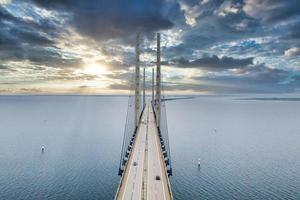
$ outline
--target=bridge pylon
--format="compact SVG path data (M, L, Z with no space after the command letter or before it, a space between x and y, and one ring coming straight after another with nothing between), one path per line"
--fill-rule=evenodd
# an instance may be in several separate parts
M140 118L140 35L141 34L137 33L136 38L136 58L135 75L135 103L134 122L136 128L138 127Z
M154 84L155 79L154 75L155 77L154 72L154 68L152 68L152 99L151 102L153 107L154 101Z
M157 54L156 79L154 82L154 67L152 70L152 104L146 103L145 88L145 66L143 70L143 77L141 77L140 70L140 34L136 35L136 48L134 84L132 89L135 92L129 97L125 128L119 169L119 174L121 177L120 183L114 200L135 199L159 199L172 200L173 198L169 178L172 174L171 157L169 143L167 123L166 108L162 84L161 70L160 43L160 35L158 32L157 37ZM143 86L143 91L140 90Z
M146 76L145 69L147 68L143 67L143 111L146 105L146 81L145 83Z
M161 65L160 48L160 33L157 33L157 56L156 79L156 99L155 103L156 113L156 120L158 129L160 128L161 108Z

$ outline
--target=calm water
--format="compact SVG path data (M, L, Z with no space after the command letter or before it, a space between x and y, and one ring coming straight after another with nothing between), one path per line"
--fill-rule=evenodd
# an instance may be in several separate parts
M172 155L174 175L170 180L175 199L300 199L300 101L272 101L238 100L232 97L203 97L196 99L169 101L167 106L170 140ZM119 180L117 173L126 113L127 97L66 96L0 96L0 199L113 199ZM41 144L46 146L45 152L41 154ZM201 169L197 167L198 158L201 158Z

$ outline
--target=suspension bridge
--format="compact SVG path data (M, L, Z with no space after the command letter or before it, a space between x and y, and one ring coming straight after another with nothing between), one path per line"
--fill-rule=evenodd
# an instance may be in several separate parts
M156 73L152 67L152 92L151 99L147 100L145 92L146 88L145 79L145 66L143 69L143 74L141 77L140 68L140 47L141 39L138 33L136 37L136 63L134 73L134 80L129 97L127 115L120 161L119 168L119 174L121 178L119 186L115 196L115 200L136 199L149 199L158 200L162 199L166 200L173 199L169 178L172 174L172 168L168 134L166 108L162 82L160 48L160 34L157 32L157 50Z

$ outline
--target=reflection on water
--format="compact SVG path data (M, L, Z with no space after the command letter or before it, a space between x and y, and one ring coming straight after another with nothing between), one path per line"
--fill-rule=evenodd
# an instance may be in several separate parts
M170 180L175 199L284 199L300 199L300 125L300 102L294 101L248 101L227 97L204 97L195 99L189 99L167 102L167 106L170 142L172 154L174 175ZM118 173L118 161L121 149L127 102L127 97L67 96L0 96L0 199L113 199L119 180ZM202 165L198 167L199 157ZM40 150L45 145L44 153Z

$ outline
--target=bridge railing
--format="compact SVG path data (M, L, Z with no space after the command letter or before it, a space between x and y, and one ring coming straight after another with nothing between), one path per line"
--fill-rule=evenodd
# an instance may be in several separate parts
M171 154L169 142L168 127L167 120L167 116L165 100L164 101L165 97L163 94L163 99L162 97L160 108L161 106L160 113L160 123L158 127L158 132L160 140L161 146L162 151L168 175L170 176L173 174L172 169ZM154 101L153 103L152 101L152 107L154 111L155 119L158 115L157 111L158 113L157 105L158 101Z
M122 148L120 161L119 166L119 170L118 174L121 176L123 173L127 164L135 138L136 134L135 113L135 104L134 81L130 81L130 91L127 110L126 121L124 131ZM131 69L129 75L129 80L134 80L134 69ZM139 108L138 115L141 116L143 110L142 101L139 101L140 105ZM140 99L143 99L141 98L141 94L140 93Z
M161 144L167 170L168 175L171 176L172 174L172 169L171 154L169 142L168 126L167 122L167 118L166 105L164 99L162 99L161 104L161 113L160 128L159 132L160 134L160 138L164 139L163 140L163 143L161 140Z

